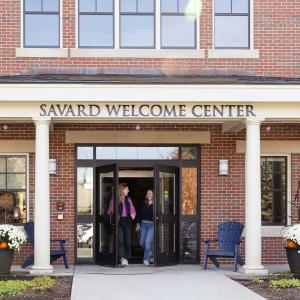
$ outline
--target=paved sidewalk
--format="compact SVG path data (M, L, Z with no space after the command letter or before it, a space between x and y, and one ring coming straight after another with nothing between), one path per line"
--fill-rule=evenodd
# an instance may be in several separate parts
M203 271L197 266L190 266L182 265L169 267L159 268L146 267L138 265L134 265L127 268L118 269L95 266L76 266L75 268L72 292L72 300L96 299L103 300L169 300L197 300L201 299L210 300L249 300L255 300L264 299L253 292L233 281L223 274L212 271Z

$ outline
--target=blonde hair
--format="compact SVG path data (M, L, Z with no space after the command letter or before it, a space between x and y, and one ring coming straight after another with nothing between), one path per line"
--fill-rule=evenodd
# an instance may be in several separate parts
M119 198L123 196L123 191L129 186L125 183L121 183L120 185L119 183Z

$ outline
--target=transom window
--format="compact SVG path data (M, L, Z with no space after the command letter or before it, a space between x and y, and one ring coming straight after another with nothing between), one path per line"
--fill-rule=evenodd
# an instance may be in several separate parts
M197 10L200 10L196 0L161 0L159 7L156 0L78 0L78 46L84 48L137 48L141 49L145 48L156 49L160 48L165 49L180 48L195 49L197 44Z
M287 157L261 157L261 176L262 198L262 225L286 225L287 221Z
M214 9L215 9L214 34L214 42L215 48L224 49L250 49L250 9L249 0L215 0L215 4Z
M26 222L27 198L27 160L26 156L0 156L0 223L22 223Z
M24 0L24 47L60 47L60 0Z

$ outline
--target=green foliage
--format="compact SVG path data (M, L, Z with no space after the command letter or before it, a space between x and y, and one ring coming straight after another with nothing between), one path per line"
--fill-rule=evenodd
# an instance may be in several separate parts
M31 288L39 290L42 290L50 288L56 283L55 279L53 279L47 276L42 276L44 277L37 277L31 280L16 280L0 281L0 299L4 299L5 296L15 296L23 293L27 288Z
M269 286L270 289L290 288L300 288L300 280L298 279L293 278L290 278L286 279L281 279L271 280Z
M264 280L260 279L254 279L253 282L254 284L259 285L263 284L264 282Z

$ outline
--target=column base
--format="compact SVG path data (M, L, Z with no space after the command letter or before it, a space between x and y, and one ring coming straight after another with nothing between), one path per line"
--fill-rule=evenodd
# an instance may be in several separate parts
M36 276L43 275L49 275L53 274L53 267L52 265L44 266L35 266L33 265L30 270L30 274L33 275L38 275Z
M252 275L257 275L264 276L268 275L268 269L267 269L262 265L253 266L255 265L245 265L239 269L240 272L245 274Z

